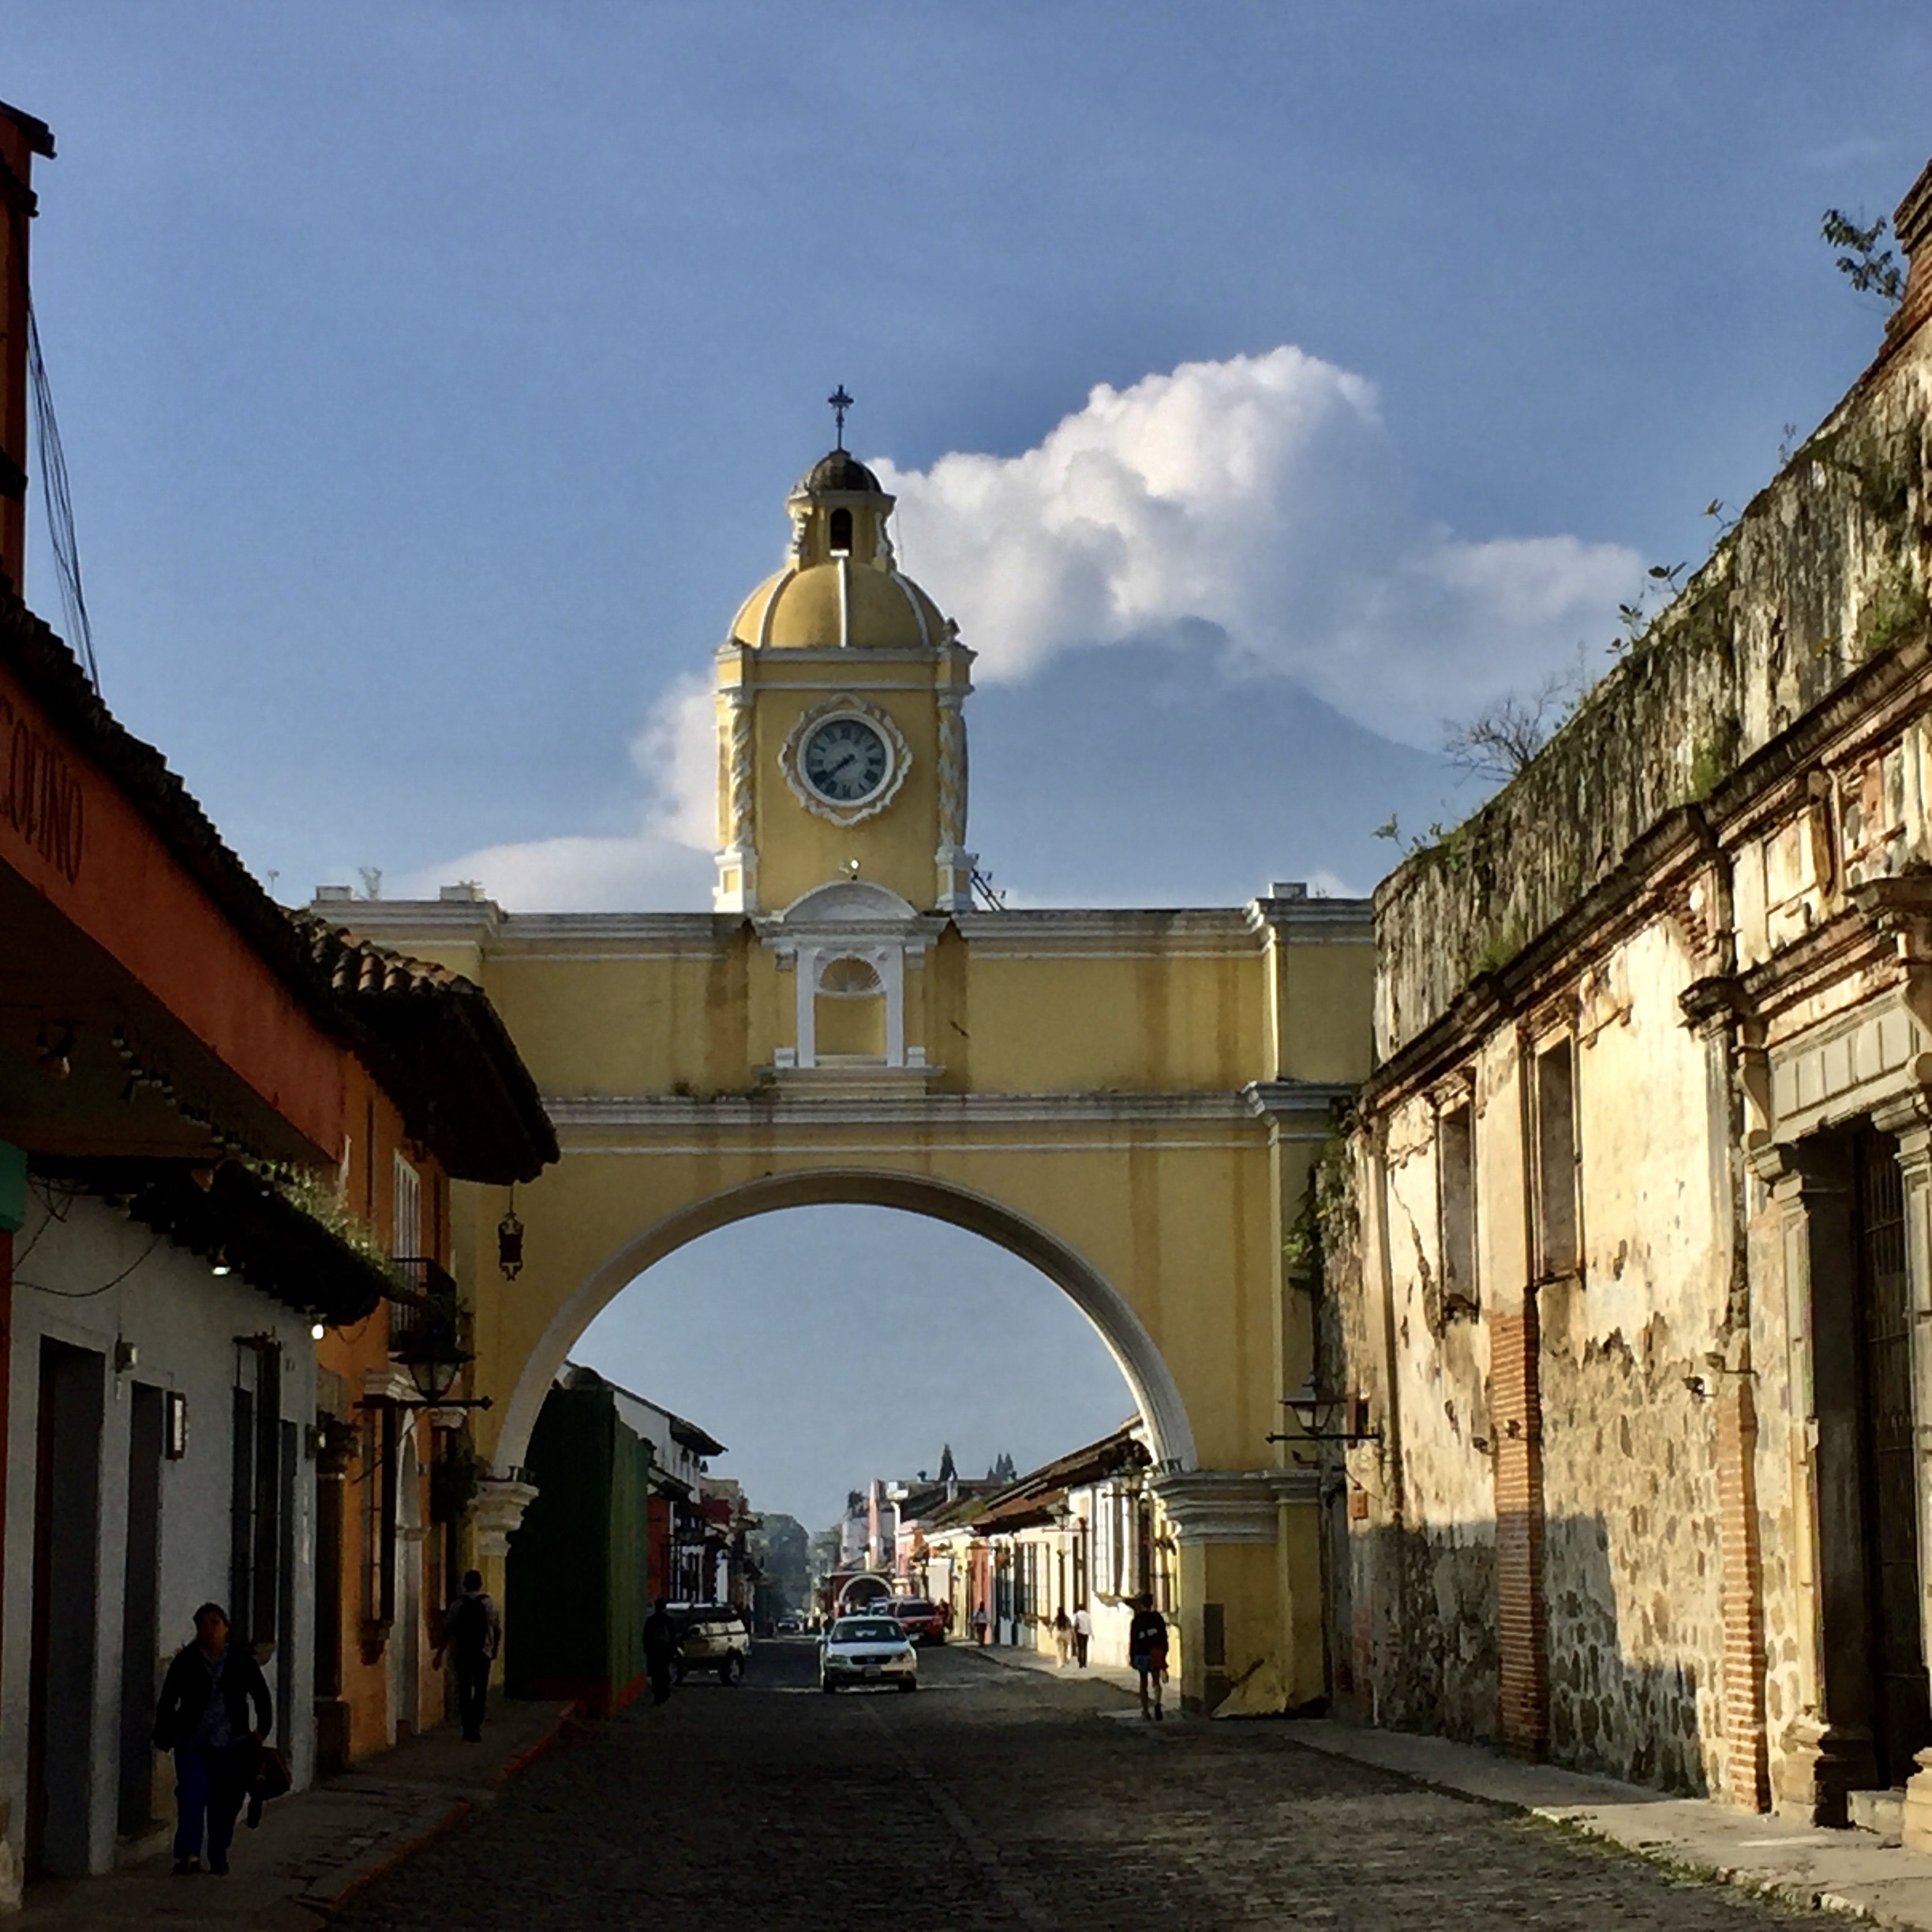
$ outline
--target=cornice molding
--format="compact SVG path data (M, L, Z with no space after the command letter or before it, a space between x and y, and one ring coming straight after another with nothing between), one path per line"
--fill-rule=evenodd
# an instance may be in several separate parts
M1924 715L1932 698L1932 642L1921 635L1898 643L1848 677L1814 707L1747 758L1700 804L1686 803L1664 814L1627 847L1616 866L1496 972L1476 976L1436 1020L1390 1057L1364 1091L1365 1101L1376 1106L1429 1078L1444 1061L1468 1052L1499 1020L1515 1017L1581 961L1662 910L1661 901L1687 871L1705 858L1728 866L1735 848L1788 812L1813 772L1852 762ZM1748 997L1757 998L1756 975L1769 985L1784 968L1784 954L1740 979ZM1377 889L1378 908L1399 891L1406 867ZM1799 941L1786 953L1810 949L1815 934Z
M1374 908L1372 899L1301 897L1275 898L1263 897L1249 901L1241 912L1251 933L1272 933L1289 943L1372 943L1375 937Z
M721 664L736 664L747 669L755 665L762 670L793 665L841 665L849 669L859 664L943 664L965 669L973 663L977 653L954 638L920 645L841 646L837 645L794 646L757 645L733 637L717 646L713 656ZM766 681L767 687L789 681L773 677ZM908 689L902 681L891 688Z
M953 915L959 930L979 957L1031 959L1049 954L1069 957L1259 957L1261 949L1245 908L1166 909L1044 908L961 912Z
M959 912L934 917L938 926L948 917L982 958L1112 957L1259 958L1271 933L1286 944L1367 943L1373 938L1368 901L1311 900L1256 901L1244 907L1175 909L1051 908ZM492 900L388 900L323 901L314 909L380 942L405 942L410 938L469 940L492 952L522 955L599 943L632 944L642 957L655 951L688 955L715 951L729 942L754 915L696 912L508 912ZM1274 908L1288 908L1286 917L1275 917Z
M1358 1089L1351 1083L1305 1081L1289 1079L1250 1083L1241 1091L1248 1112L1256 1118L1331 1121L1336 1107L1352 1103Z
M1280 1503L1312 1504L1318 1501L1320 1471L1311 1468L1271 1468L1249 1471L1197 1470L1174 1473L1155 1477L1151 1485L1181 1544L1239 1542L1273 1544L1277 1539Z
M1008 1125L1249 1125L1270 1110L1250 1098L1256 1089L1164 1093L914 1094L853 1097L802 1091L780 1080L751 1095L687 1096L552 1095L545 1106L559 1131L628 1128L670 1132L721 1128L768 1129L775 1120L824 1125L901 1125L907 1129L945 1125L960 1129ZM1308 1084L1305 1112L1325 1118L1332 1097L1350 1090Z

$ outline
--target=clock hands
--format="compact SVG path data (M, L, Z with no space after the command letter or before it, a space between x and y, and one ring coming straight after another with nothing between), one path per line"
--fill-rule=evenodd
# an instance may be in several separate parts
M821 729L807 747L803 763L811 782L825 795L849 803L874 790L884 776L888 762L885 747L866 726L850 719L839 719Z

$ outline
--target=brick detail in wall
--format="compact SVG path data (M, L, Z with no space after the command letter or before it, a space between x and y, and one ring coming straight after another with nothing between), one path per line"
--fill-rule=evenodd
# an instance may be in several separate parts
M1499 1737L1508 1748L1536 1757L1545 1754L1549 1738L1547 1619L1544 1582L1544 1526L1537 1327L1533 1291L1528 1293L1525 1312L1494 1316L1491 1339L1492 1399L1496 1446L1495 1458L1496 1563L1499 1653Z
M1724 1789L1733 1803L1754 1810L1769 1808L1769 1784L1765 1694L1765 1672L1760 1527L1754 1474L1757 1421L1750 1375L1724 1375L1716 1397L1721 1604L1723 1632Z

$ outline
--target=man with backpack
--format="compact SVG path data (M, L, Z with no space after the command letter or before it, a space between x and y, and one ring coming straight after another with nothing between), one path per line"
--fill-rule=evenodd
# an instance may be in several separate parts
M449 1653L456 1675L459 1715L464 1741L480 1742L491 1666L501 1642L500 1616L491 1597L484 1592L481 1573L472 1569L463 1576L460 1593L450 1602L444 1615L434 1662L440 1668L444 1652Z

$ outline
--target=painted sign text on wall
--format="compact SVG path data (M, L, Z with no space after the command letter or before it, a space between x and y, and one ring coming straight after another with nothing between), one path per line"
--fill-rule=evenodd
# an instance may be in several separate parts
M56 743L17 711L5 695L0 693L0 822L73 883L77 882L83 860L84 820L83 791L78 773Z

